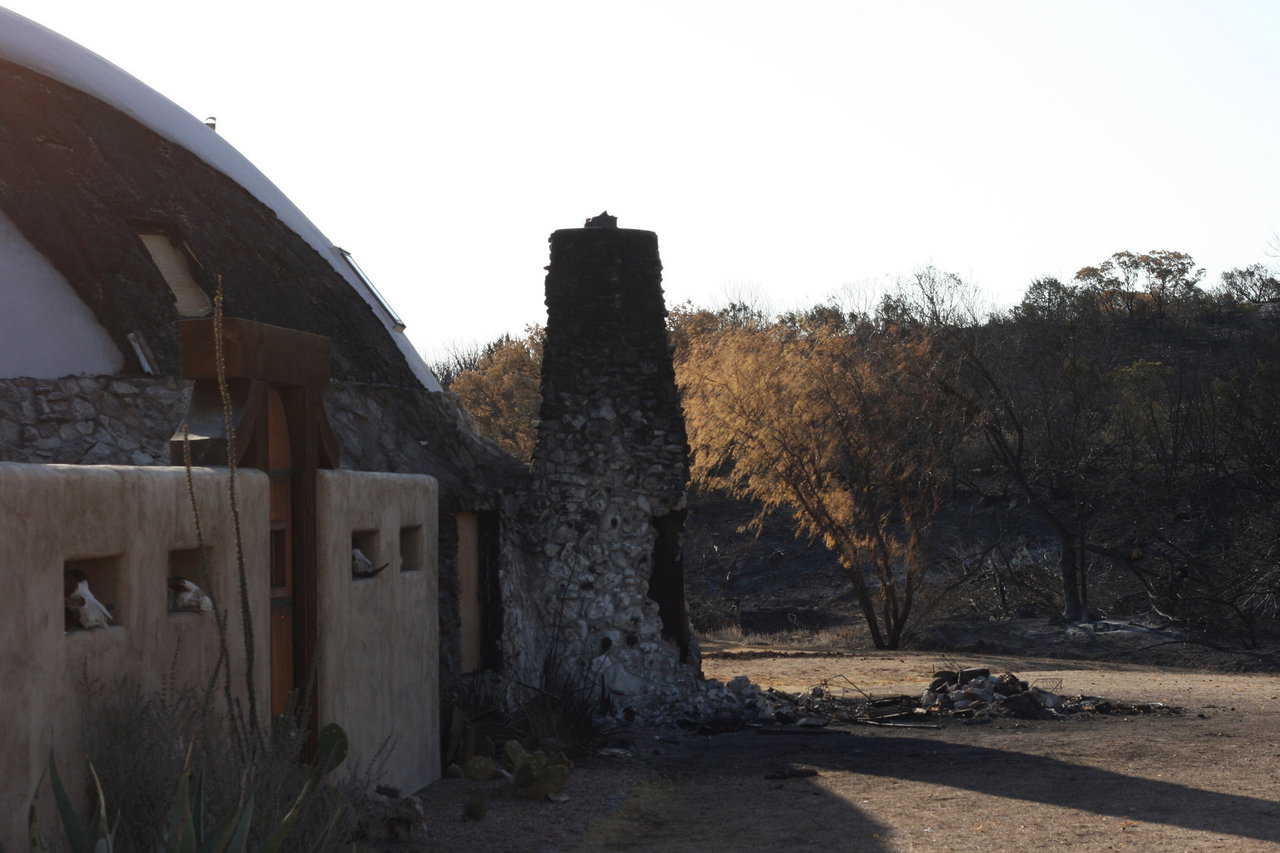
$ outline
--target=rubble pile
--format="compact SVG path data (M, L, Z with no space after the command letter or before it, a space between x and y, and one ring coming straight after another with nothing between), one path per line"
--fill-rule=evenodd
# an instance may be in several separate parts
M819 727L834 723L894 726L935 726L940 719L987 720L998 717L1025 719L1061 719L1084 714L1119 714L1180 713L1180 709L1159 702L1145 703L1123 702L1090 695L1063 695L1059 678L1029 683L1010 672L994 675L986 667L938 671L921 695L871 696L846 679L848 687L834 686L830 679L798 694L770 689L758 697L771 708L770 722L784 726Z
M694 690L684 690L674 686L668 686L658 694L659 700L650 704L634 716L636 720L650 725L663 726L675 725L688 729L696 729L706 734L739 730L747 725L764 723L772 720L777 704L771 697L772 691L764 691L745 676L739 676L726 683L715 679L706 679L696 684ZM614 721L602 717L597 724L607 724Z
M764 695L774 709L771 719L773 723L804 728L822 727L832 723L857 724L873 724L898 720L917 719L921 712L915 697L902 695L881 697L873 697L863 692L850 682L856 695L850 695L846 689L833 688L829 679L801 693L790 693L770 688Z
M631 674L604 654L591 662L592 677L598 679L604 710L592 719L597 728L608 729L620 723L636 723L661 727L675 725L687 728L708 725L721 731L730 731L749 723L767 721L774 711L773 704L762 690L745 676L739 676L726 683L715 679L706 679L685 684L654 684Z
M957 671L939 670L918 700L918 712L957 717L999 716L1029 719L1052 719L1084 713L1110 714L1134 714L1176 711L1163 703L1128 703L1087 695L1067 696L1048 687L1060 689L1061 681L1055 679L1052 685L1030 684L1009 671L995 677L986 668L970 668Z
M742 675L726 683L713 679L704 680L692 694L670 688L642 714L632 715L631 720L659 726L676 725L705 734L733 731L746 727L820 728L833 723L936 728L943 719L986 721L997 717L1050 720L1097 714L1133 715L1158 713L1179 714L1181 709L1158 702L1134 703L1087 695L1063 694L1061 679L1045 678L1029 682L1008 671L994 676L987 667L938 670L920 695L871 696L846 677L831 678L799 693L761 688ZM605 727L618 721L602 715L596 722Z

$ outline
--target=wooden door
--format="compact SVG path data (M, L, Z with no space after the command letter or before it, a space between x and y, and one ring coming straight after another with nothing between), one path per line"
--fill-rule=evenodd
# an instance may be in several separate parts
M456 559L458 586L458 600L460 627L460 671L464 674L477 672L482 668L483 648L483 615L481 607L478 514L473 512L460 512L455 515L457 540Z
M292 472L291 444L284 402L279 392L270 387L267 391L267 470L270 486L270 525L271 547L270 581L271 671L271 707L273 716L283 713L288 709L290 695L294 687L294 597Z
M471 673L486 669L498 669L501 665L502 608L498 569L498 513L491 511L479 512L460 512L455 515L457 540L456 557L460 627L460 664L462 673Z

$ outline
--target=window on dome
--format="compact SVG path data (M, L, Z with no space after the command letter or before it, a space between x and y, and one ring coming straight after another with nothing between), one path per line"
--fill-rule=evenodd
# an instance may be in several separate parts
M212 307L209 297L196 281L192 273L190 256L185 246L158 229L139 230L138 235L159 271L175 296L178 315L184 317L202 317L211 313Z
M340 247L334 246L335 250L346 262L354 273L366 287L377 303L386 313L391 323L397 331L404 331L405 325L400 317L394 310L348 251Z

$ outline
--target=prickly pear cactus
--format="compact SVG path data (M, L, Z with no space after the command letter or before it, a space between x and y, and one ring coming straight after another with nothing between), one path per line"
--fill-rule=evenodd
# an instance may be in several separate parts
M462 766L463 774L468 779L479 781L488 780L500 775L496 763L493 759L480 755L472 755Z
M514 776L513 785L517 795L530 799L540 799L560 793L567 783L570 767L568 760L563 754L557 753L548 754L542 751L528 752L518 741L510 740L505 745L504 750Z

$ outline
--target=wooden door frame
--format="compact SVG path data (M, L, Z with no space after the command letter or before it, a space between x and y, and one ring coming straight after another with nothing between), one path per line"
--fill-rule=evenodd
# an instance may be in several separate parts
M223 359L226 379L231 392L236 439L233 454L238 466L267 470L268 388L278 390L283 401L291 451L292 559L294 593L293 689L308 692L309 730L315 734L320 690L316 653L319 633L316 495L317 470L339 468L341 450L324 410L324 395L330 376L330 349L327 337L238 318L223 318ZM213 318L180 320L183 377L195 381L187 420L194 464L227 465L227 446L218 380ZM184 436L180 431L170 441L170 455L175 464L182 464Z

